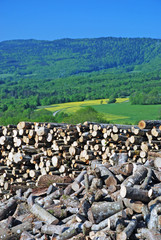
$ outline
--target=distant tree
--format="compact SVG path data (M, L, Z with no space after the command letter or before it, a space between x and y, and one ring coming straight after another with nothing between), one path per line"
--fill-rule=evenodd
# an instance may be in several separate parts
M2 107L2 112L4 112L8 110L8 106L5 104L3 104Z
M116 99L112 94L109 98L108 104L115 103L116 101Z

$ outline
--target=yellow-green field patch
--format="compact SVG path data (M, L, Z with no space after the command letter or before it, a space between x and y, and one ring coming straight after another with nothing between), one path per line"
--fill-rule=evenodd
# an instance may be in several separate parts
M97 105L103 104L107 104L109 99L98 99L96 100L89 100L77 102L72 102L57 104L52 105L45 107L43 107L49 111L54 112L55 112L59 110L62 110L67 113L73 113L80 109L82 107ZM116 101L116 103L121 103L129 100L127 99L129 98L117 98Z

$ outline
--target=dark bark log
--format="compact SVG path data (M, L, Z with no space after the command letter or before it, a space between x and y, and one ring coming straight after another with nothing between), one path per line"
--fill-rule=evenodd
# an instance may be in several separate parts
M142 120L138 123L138 127L141 129L146 129L144 128L148 129L152 129L154 127L159 128L160 130L161 122L160 120L148 120L144 121L146 120Z
M147 203L151 200L150 199L148 195L148 192L149 191L140 189L133 187L128 187L122 186L120 192L121 197L123 198L127 198L131 199L135 201L140 201L146 203Z
M116 239L119 240L124 240L129 239L131 235L135 229L137 225L137 221L134 219L132 219L128 225L124 230L124 231L118 234Z
M7 218L8 216L13 214L16 209L17 205L17 203L15 199L14 198L10 198L5 206L1 209L0 214L0 220Z

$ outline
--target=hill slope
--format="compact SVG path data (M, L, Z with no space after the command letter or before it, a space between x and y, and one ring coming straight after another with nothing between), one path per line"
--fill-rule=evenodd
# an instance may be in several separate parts
M110 37L108 38L84 39L66 39L51 41L23 40L6 41L0 43L0 68L1 74L13 74L18 77L49 78L49 77L56 78L69 76L84 72L99 71L103 69L106 70L110 68L116 68L132 65L131 69L135 68L136 65L153 62L157 57L161 58L161 40L141 38L114 38Z
M82 39L64 39L52 41L24 40L17 40L0 42L0 90L1 107L0 112L5 111L11 107L15 109L19 108L23 109L34 108L38 105L45 105L63 102L74 101L81 101L87 99L94 99L107 98L112 94L118 97L125 97L136 91L142 91L147 92L154 88L161 90L161 40L157 39L141 38L117 38L110 37L106 38Z

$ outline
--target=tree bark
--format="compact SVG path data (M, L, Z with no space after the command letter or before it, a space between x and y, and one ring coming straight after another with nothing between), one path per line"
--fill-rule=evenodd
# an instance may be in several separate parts
M122 210L123 209L123 205L122 201L118 201L116 202L94 202L92 205L91 210L96 223L98 223L114 214Z
M117 233L117 238L115 239L120 240L125 240L129 239L131 235L135 229L137 225L137 221L134 219L132 219L128 225L124 230L124 231L118 234Z
M33 204L31 208L30 206L30 212L33 214L39 219L46 222L48 224L56 224L60 221L44 209L37 204Z
M121 197L123 198L127 198L131 199L135 201L140 201L146 203L147 203L151 200L150 199L148 195L148 192L149 191L140 189L133 187L128 187L122 186L120 192Z

